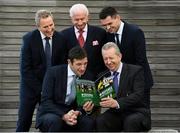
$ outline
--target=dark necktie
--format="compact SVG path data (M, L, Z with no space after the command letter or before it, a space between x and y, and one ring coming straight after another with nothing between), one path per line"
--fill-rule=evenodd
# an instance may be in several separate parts
M115 71L114 73L113 71L113 77L114 75L113 80L113 84L115 89L116 95L118 92L118 85L119 87L118 82L118 75L119 73Z
M119 36L119 34L115 33L115 39L116 37L115 41L117 45L120 45Z
M83 30L79 30L79 34L78 39L80 46L83 47L84 45L84 40L83 33L84 31Z
M67 103L65 104L69 105L73 102L76 96L76 86L75 88L76 82L76 77L77 76L73 75L73 79L71 83L71 88L70 86L71 91L69 95L68 96Z
M44 39L46 40L45 47L46 63L46 66L47 68L51 66L51 53L49 39L51 38L47 37Z

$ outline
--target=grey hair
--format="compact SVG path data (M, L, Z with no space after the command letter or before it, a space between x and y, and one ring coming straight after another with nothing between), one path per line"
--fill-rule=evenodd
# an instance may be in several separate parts
M107 43L103 45L102 50L103 52L103 50L107 50L111 48L114 48L116 53L117 55L118 53L118 55L122 53L120 52L119 48L116 43L112 42L107 42Z
M50 16L51 16L53 20L53 16L51 12L47 10L43 10L45 9L41 10L38 10L35 15L35 20L36 26L40 27L39 26L40 22L40 19L49 17Z
M84 11L88 17L89 13L87 6L83 4L75 4L70 8L69 13L70 17L73 17L76 12L80 11Z

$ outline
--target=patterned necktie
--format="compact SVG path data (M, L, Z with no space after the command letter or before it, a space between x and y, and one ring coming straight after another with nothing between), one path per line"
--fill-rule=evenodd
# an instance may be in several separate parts
M113 80L113 84L115 89L116 95L118 92L118 85L119 87L118 82L118 76L119 72L115 72L117 71L113 72L113 77L114 75Z
M78 39L80 46L83 47L84 45L84 40L83 33L84 31L83 30L79 30L79 34Z
M120 45L119 36L119 34L115 33L115 41L117 45Z
M47 68L51 66L51 53L49 39L51 38L47 37L44 39L46 40L45 47L46 63L46 66Z
M72 102L73 104L74 99L75 101L76 93L76 86L75 88L76 82L76 77L77 76L73 75L73 79L71 83L71 88L70 86L71 90L71 91L69 95L68 96L67 103L65 104L70 105Z

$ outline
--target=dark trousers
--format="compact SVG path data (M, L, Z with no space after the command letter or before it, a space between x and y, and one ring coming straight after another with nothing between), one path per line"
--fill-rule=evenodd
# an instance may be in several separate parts
M23 97L25 98L20 98L20 103L19 107L18 118L16 132L28 132L30 129L32 123L32 119L35 108L40 99L40 95L39 97L33 97L29 98L25 97L27 98Z
M101 115L97 117L96 122L96 130L99 132L122 132L120 131L127 132L139 132L148 131L151 127L151 120L149 115L145 115L145 114L139 112L129 113L126 112L122 113L118 112L114 112L110 110L108 110L102 114Z
M38 128L41 130L39 131L46 132L62 132L60 131L68 132L66 131L71 132L75 131L84 132L90 132L94 131L95 123L93 119L89 116L83 115L78 116L77 125L73 126L70 126L65 123L60 116L56 115L57 114L48 113L44 115L39 118L40 124Z

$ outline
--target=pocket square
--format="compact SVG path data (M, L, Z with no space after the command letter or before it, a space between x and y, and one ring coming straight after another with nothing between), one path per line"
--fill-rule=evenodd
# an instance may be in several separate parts
M99 45L99 44L97 40L96 40L92 42L93 47L94 46Z

